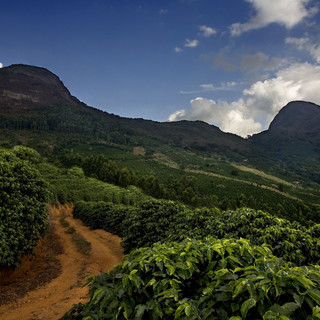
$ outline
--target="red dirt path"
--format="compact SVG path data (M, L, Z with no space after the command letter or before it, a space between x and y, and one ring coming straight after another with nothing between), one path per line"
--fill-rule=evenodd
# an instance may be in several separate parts
M31 263L27 258L17 271L11 275L7 285L3 284L0 288L0 297L4 301L0 302L0 319L13 320L23 319L28 320L57 320L76 303L88 301L88 287L82 288L88 275L110 270L122 260L122 252L120 244L121 238L101 230L90 230L79 221L72 218L72 206L61 206L55 207L49 206L51 230L48 241L42 242L36 250L37 256ZM89 255L84 255L79 252L71 238L59 221L62 216L66 216L65 220L87 241L91 243L91 249Z

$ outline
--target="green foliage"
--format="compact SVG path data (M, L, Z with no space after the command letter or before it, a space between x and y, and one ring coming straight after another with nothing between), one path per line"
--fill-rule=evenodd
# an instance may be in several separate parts
M266 246L254 246L245 240L219 240L208 238L202 241L187 239L180 243L171 242L134 250L124 259L123 263L119 265L108 274L103 273L90 279L90 302L77 305L62 319L187 319L211 320L246 319L316 319L319 313L320 295L320 267L290 267L274 256Z
M45 208L45 204L48 195L47 186L40 176L39 172L32 166L30 156L35 153L31 149L16 148L17 153L23 158L30 160L25 162L16 157L12 152L0 150L0 267L16 267L20 262L21 254L30 254L40 238L44 234L47 224L47 212Z
M75 203L73 211L73 217L81 220L88 226L93 229L100 228L117 235L121 237L123 236L123 228L122 224L127 214L130 209L122 205L117 205L109 202L107 203L102 201L96 202L90 202L80 201Z
M82 168L77 167L73 167L71 168L67 171L67 175L73 176L79 178L84 178L85 176L83 171Z
M67 170L58 168L47 163L42 163L39 168L44 178L49 184L53 195L51 199L53 203L57 201L61 203L71 202L75 202L83 200L88 201L98 201L113 202L119 204L135 204L147 199L147 196L142 193L140 189L133 186L130 186L125 189L111 184L105 183L94 178L85 177L81 168L77 167L73 167Z
M245 238L257 245L267 244L271 247L273 254L297 265L314 264L320 262L320 251L319 224L309 229L297 223L275 217L265 212L245 208L234 211L221 212L217 209L210 209L204 208L192 210L175 202L166 200L148 200L135 207L116 206L110 203L101 202L93 203L79 202L75 204L74 216L81 219L92 228L101 228L109 232L114 233L122 237L122 243L126 252L139 247L150 246L155 242L174 241L189 237L202 239L207 236L213 236L217 238Z
M298 265L319 263L320 258L320 239L316 236L315 227L308 229L296 222L291 222L287 220L278 218L262 211L244 208L233 211L226 211L207 220L207 225L202 230L202 235L210 234L219 238L245 238L251 240L252 243L259 244L268 243L272 248L273 252L276 256L283 257L286 261L290 261Z
M35 150L31 148L24 146L16 146L13 148L13 152L19 159L24 160L30 161L33 164L37 164L40 162L41 158L39 153Z
M122 225L122 243L127 253L132 249L145 246L150 246L154 243L160 241L164 241L168 239L175 240L179 239L181 231L188 227L185 225L186 212L186 207L175 202L166 200L151 200L141 203L139 207L133 209L125 218Z

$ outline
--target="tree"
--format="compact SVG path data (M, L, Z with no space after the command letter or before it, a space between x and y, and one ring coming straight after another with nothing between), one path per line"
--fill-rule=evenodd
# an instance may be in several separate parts
M37 243L46 230L47 224L47 213L45 206L48 194L46 183L41 178L39 173L33 166L30 161L25 161L20 159L12 152L0 150L0 267L16 267L20 262L22 254L30 254Z

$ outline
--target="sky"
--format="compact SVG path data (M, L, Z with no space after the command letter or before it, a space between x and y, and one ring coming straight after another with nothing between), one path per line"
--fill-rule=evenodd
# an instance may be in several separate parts
M266 130L274 117L283 106L294 100L303 100L320 104L320 0L113 0L38 0L11 0L1 2L0 37L0 68L19 63L47 68L58 76L73 95L88 105L124 117L149 119L159 121L201 120L217 126L223 131L234 133L243 137Z

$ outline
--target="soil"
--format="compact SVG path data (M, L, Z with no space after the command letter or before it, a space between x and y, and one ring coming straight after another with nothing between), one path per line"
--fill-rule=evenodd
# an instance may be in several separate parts
M0 319L13 320L23 319L28 320L58 320L75 304L88 301L88 287L83 287L87 276L110 270L117 264L121 262L123 256L120 244L120 238L102 230L91 230L83 225L81 221L72 218L72 206L68 205L48 206L50 214L50 227L48 233L35 250L35 256L24 257L21 266L13 272L5 272L1 270L2 278L0 282ZM69 228L74 228L75 232L91 244L89 253L85 254L81 253L72 239L72 234L66 232L67 228L60 223L61 217L69 224Z

